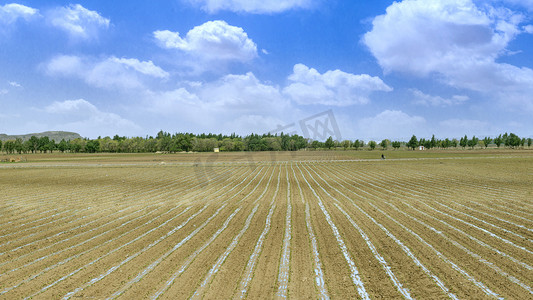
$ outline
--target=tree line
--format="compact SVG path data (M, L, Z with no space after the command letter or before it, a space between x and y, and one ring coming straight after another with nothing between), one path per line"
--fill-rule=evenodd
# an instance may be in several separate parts
M458 140L454 138L450 140L447 138L443 140L436 139L434 134L431 139L417 139L415 135L412 136L410 140L406 144L406 146L414 150L416 147L423 146L427 149L436 148L444 149L449 148L456 148L459 146L464 149L467 147L471 148L480 147L486 148L493 143L499 149L502 145L509 148L527 147L531 147L533 140L532 138L521 138L514 133L506 134L500 134L497 138L485 137L482 140L475 136L469 137L466 135Z
M148 153L159 152L172 153L193 151L198 152L213 152L214 148L219 148L220 151L295 151L308 147L308 140L301 136L284 134L277 135L267 134L260 135L252 134L244 137L234 134L229 135L217 134L204 134L181 133L171 134L167 132L161 131L154 137L150 136L144 137L129 137L115 135L114 137L100 137L96 139L78 138L71 140L62 139L59 143L45 136L40 138L33 136L24 142L21 138L0 142L0 149L9 154L18 153L46 153L55 151L77 153Z
M299 135L277 134L251 134L247 136L214 134L170 133L161 131L154 137L130 137L118 136L93 139L79 138L68 140L62 139L59 143L47 136L41 137L32 136L27 140L17 139L0 142L0 149L9 154L20 153L45 153L54 151L76 153L152 153L157 152L172 153L193 151L198 152L212 152L216 147L221 151L296 151L302 149L320 150L325 149L336 149L353 150L366 149L373 150L378 147L385 149L391 148L396 149L403 148L414 149L422 145L427 149L437 148L442 149L463 147L462 148L487 147L492 144L499 148L503 146L508 148L531 147L533 138L521 138L513 133L500 134L497 138L484 137L482 140L474 136L470 137L465 136L459 139L438 139L433 135L431 139L419 138L413 135L409 141L392 141L385 139L380 142L372 141L365 142L357 139L353 141L349 140L337 141L330 137L325 142L307 139Z

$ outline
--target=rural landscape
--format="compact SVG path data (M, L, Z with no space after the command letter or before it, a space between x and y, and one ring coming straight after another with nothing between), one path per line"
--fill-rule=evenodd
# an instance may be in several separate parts
M533 224L533 151L517 149L349 151L304 151L150 154L114 154L66 153L28 154L25 162L0 164L0 299L142 299L319 298L491 299L496 298L523 299L532 298ZM378 153L386 153L387 159L380 159Z
M0 300L153 299L502 299L533 300L533 0L391 0L369 1L339 0L208 0L136 1L0 0Z

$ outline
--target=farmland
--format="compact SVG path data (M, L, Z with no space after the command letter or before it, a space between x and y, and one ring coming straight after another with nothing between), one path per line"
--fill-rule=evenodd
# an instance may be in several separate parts
M28 155L24 163L0 164L0 299L144 298L148 299L311 298L357 299L362 298L476 299L495 298L525 299L533 297L533 154L529 151L472 151L442 152L386 151L387 160L380 160L377 151L226 153L214 154Z

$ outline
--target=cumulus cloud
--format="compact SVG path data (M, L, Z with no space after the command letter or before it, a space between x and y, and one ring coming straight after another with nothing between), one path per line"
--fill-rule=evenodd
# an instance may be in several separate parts
M210 106L223 107L237 112L264 111L283 111L287 103L283 98L278 87L263 83L256 78L253 73L249 72L243 75L227 75L216 81L205 85L199 92L201 98L208 102Z
M187 84L177 89L164 92L149 92L145 98L147 110L151 113L166 119L175 126L197 131L201 130L212 131L214 127L223 130L228 129L238 132L267 132L275 128L277 124L284 124L283 120L289 118L294 110L283 96L279 87L260 81L252 72L240 75L230 74L211 82L200 84L196 82Z
M136 59L131 59L111 57L109 60L114 63L125 66L134 70L142 74L152 76L158 78L166 78L170 75L168 73L159 67L154 65L152 61L140 61Z
M270 85L263 83L256 78L253 73L250 72L243 75L227 75L215 81L202 84L194 83L171 91L155 93L152 92L149 96L154 105L150 106L150 109L156 112L164 114L171 114L183 110L183 106L195 106L204 111L230 111L236 114L267 112L283 112L289 104L284 98L281 93L279 87Z
M99 112L97 108L94 105L87 101L82 99L76 100L69 100L61 102L54 102L45 108L46 113L63 114L77 114L82 113L88 116L95 113Z
M435 96L426 94L417 89L412 89L411 91L414 97L414 103L419 105L430 106L435 106L442 107L458 105L462 104L469 100L469 97L464 95L454 95L450 98L444 98L440 96Z
M188 0L191 4L199 6L204 10L210 13L215 13L224 10L236 12L242 12L258 14L268 13L278 13L293 9L307 9L312 7L317 4L318 0L286 0L282 1L276 0Z
M430 2L419 0L406 0L401 2L396 2L387 8L385 15L377 16L373 21L373 29L364 35L363 41L369 48L383 68L389 72L393 71L410 72L421 75L425 75L431 72L444 72L449 69L467 64L471 61L477 61L495 57L503 50L509 41L518 33L516 25L517 20L496 11L490 13L482 10L469 0L439 0Z
M242 28L230 25L223 21L218 20L207 22L190 30L185 37L181 37L179 33L166 30L153 32L155 38L161 47L169 49L176 49L195 57L209 61L235 61L244 62L249 61L257 57L257 46L248 36Z
M155 91L147 91L146 100L148 102L147 109L149 111L161 115L175 115L176 113L183 112L186 107L200 106L201 102L199 98L196 94L190 92L185 88L182 87L174 90L154 92Z
M320 74L316 69L310 68L302 64L296 64L293 69L293 73L288 77L290 84L284 89L284 93L297 103L303 105L320 104L324 105L343 106L368 103L368 97L370 93L377 91L383 91L388 92L393 90L378 77L374 77L366 74L356 75L348 73L338 70L330 71Z
M15 22L21 18L27 20L34 16L38 14L38 10L30 7L14 3L6 4L0 7L0 23L11 24Z
M96 39L101 29L107 29L110 24L110 20L101 16L98 12L89 10L79 4L71 5L64 7L58 7L48 11L47 18L51 25L60 29L67 33L72 38L85 40Z
M136 59L132 59L111 57L101 60L96 60L77 56L61 55L54 58L45 64L45 69L48 74L53 76L72 77L76 77L83 80L90 85L103 88L116 88L131 89L144 87L143 81L151 78L162 79L168 78L169 74L151 61L140 61Z
M478 7L472 0L440 0L428 2L421 0L406 0L401 2L396 2L387 8L386 14L378 16L373 20L373 29L364 35L363 41L386 72L401 72L424 76L435 74L445 83L453 87L462 88L493 94L515 92L523 94L531 93L531 86L533 86L533 74L531 69L496 62L497 58L504 54L508 45L516 36L525 31L519 27L525 16L503 8L495 8L488 5ZM499 97L502 102L507 99Z
M420 136L426 136L432 131L428 129L426 121L423 117L417 116L411 116L401 111L393 110L386 110L373 117L365 118L358 121L358 129L361 135L372 138L376 140L380 140L386 138L392 139L407 140L413 134Z
M336 70L320 74L315 70L302 65L295 65L295 71L289 77L290 84L285 88L260 80L252 73L225 75L214 81L200 83L196 82L183 82L181 87L170 91L162 92L148 92L145 98L147 110L152 114L156 115L181 128L192 128L198 131L216 128L232 128L237 132L269 132L284 124L295 122L310 115L301 111L299 105L294 105L294 98L299 97L304 101L302 91L295 89L297 82L305 86L301 90L317 91L317 86L321 86L332 94L321 93L329 97L312 98L313 104L326 105L345 105L345 103L361 103L363 95L379 90L388 91L392 89L384 84L380 79L366 75L355 75ZM305 104L311 103L308 99Z
M47 126L77 132L84 136L90 136L94 138L94 134L111 136L118 132L127 133L137 133L141 128L131 121L123 118L116 114L99 110L95 105L83 99L69 100L59 102L55 102L44 108L44 111L55 116L54 119L55 124Z

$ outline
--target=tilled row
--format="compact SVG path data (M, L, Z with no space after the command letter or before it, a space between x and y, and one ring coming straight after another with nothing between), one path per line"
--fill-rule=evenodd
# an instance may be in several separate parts
M260 162L248 165L226 163L214 166L192 166L91 168L94 182L98 173L111 176L103 185L89 184L76 193L68 193L68 184L53 192L59 205L72 199L73 206L55 207L49 203L39 210L33 201L55 201L50 197L29 197L21 202L30 208L26 209L7 204L1 207L3 215L9 215L0 258L0 298L68 298L85 297L120 299L145 298L153 299L218 298L406 298L527 298L532 296L532 232L529 206L519 209L521 202L527 202L528 188L511 190L490 179L480 185L466 173L464 179L450 170L461 170L460 164L443 173L432 173L424 169L425 165L399 161L367 163L353 162L283 162ZM98 193L98 211L83 206L83 190ZM23 212L20 221L10 215L17 211ZM61 199L61 188L67 189L68 199ZM499 210L508 200L514 204ZM76 169L74 179L80 180L80 172Z
M510 246L498 242L500 236L484 234L489 230L460 219L446 211L444 216L434 205L435 200L439 201L437 196L427 191L442 188L438 185L420 185L416 179L407 187L390 185L395 180L382 180L388 178L396 177L398 172L383 173L377 172L355 172L351 169L343 167L344 173L345 187L353 192L352 196L357 197L359 205L371 205L368 212L374 215L376 210L383 212L387 211L388 215L404 221L396 222L397 225L414 228L411 233L423 234L427 231L429 241L433 240L431 248L435 249L434 253L442 258L447 256L455 269L471 282L480 287L493 286L493 290L500 290L503 295L527 295L532 292L528 284L532 279L528 263L529 249L515 244ZM481 274L475 279L459 269L465 266L473 271L470 272ZM496 253L508 259L515 265L509 265L493 255ZM496 294L496 292L485 289L487 296ZM507 283L517 284L521 288L517 292L513 286ZM342 172L331 173L332 178L338 177ZM391 224L388 228L392 230L397 230L398 226ZM417 191L424 191L424 197L417 195ZM524 268L516 270L516 264ZM508 254L518 253L515 258ZM485 278L491 278L488 282L484 284ZM373 218L383 218L378 214ZM448 253L443 257L439 253ZM476 263L472 263L472 258L476 259ZM438 239L430 236L438 235ZM455 247L449 247L450 242ZM444 177L441 182L446 183ZM332 169L327 166L323 169ZM481 251L478 246L484 247ZM460 233L459 237L454 233Z

